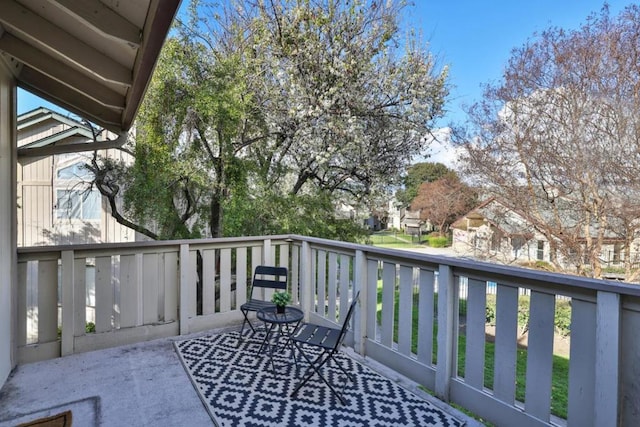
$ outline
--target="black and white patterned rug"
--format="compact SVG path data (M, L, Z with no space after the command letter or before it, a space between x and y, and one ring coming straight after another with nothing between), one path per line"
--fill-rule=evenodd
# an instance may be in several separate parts
M238 345L238 333L226 333L175 342L177 352L193 384L215 423L220 426L380 426L429 426L456 427L464 425L460 421L428 402L341 353L336 360L348 371L354 375L355 382L347 381L342 391L347 405L342 404L316 374L293 398L291 394L307 365L299 365L299 371L294 363L290 363L290 350L280 349L274 353L275 376L267 354L258 352L262 340L257 336L245 339ZM344 385L346 376L336 367L330 363L323 371L332 384Z

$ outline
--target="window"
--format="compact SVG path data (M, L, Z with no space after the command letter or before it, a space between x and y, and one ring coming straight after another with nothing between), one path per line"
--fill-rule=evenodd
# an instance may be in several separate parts
M537 243L537 260L544 260L544 241L540 241L540 239Z
M500 232L496 229L491 236L491 250L495 252L497 252L501 249L502 237L502 233Z
M93 179L93 175L91 171L86 168L82 162L78 162L57 171L57 178L62 179L79 179L88 180Z
M81 190L57 190L56 218L63 219L100 220L101 207L100 202L101 198L99 192L95 190L91 191Z
M511 244L513 249L513 253L515 258L518 258L526 242L525 238L521 236L516 236L511 239Z
M622 244L616 243L618 244L614 244L613 258L613 262L615 263L619 263L621 262Z

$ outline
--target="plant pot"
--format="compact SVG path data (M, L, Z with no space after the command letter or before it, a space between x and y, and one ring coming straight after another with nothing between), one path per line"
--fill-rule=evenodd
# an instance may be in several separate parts
M285 311L286 306L282 305L276 305L276 313L281 314L283 314Z

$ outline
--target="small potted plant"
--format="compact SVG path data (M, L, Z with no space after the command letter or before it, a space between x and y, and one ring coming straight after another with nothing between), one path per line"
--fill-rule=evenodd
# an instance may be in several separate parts
M277 313L284 313L286 305L290 303L292 299L291 295L285 291L280 292L275 292L272 297L272 302L276 305L276 309Z

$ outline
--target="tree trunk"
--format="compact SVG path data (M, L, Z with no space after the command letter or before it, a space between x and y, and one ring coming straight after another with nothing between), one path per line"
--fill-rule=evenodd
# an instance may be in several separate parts
M631 246L633 239L633 233L627 232L625 244L624 249L624 258L625 276L625 280L629 281L632 275L631 269L632 265L631 254Z
M307 171L300 173L297 180L293 188L291 194L296 195L298 194L302 187L307 181L310 177L312 175L308 172Z
M219 145L219 157L214 162L217 179L217 183L214 189L210 206L210 229L212 237L215 238L223 237L223 205L222 207L223 198L226 194L226 190L227 186L226 181L226 175L225 160L227 153L226 147L224 143L225 140L223 131L219 127L216 131ZM213 159L213 152L210 151Z
M158 240L159 236L149 229L140 224L134 223L125 218L120 212L118 208L117 200L120 193L120 187L114 182L106 179L110 171L105 168L101 168L98 162L98 158L97 151L94 151L91 163L87 165L94 175L94 182L96 187L102 196L106 197L110 207L111 215L118 223L127 227L154 240Z
M210 206L210 228L211 234L213 238L223 237L223 216L222 199L222 195L220 191L216 191L216 192L213 196Z
M604 240L604 236L605 230L607 223L607 219L606 215L601 215L599 219L599 224L598 235L595 246L591 251L593 269L595 278L602 278L602 264L600 258L601 253Z

